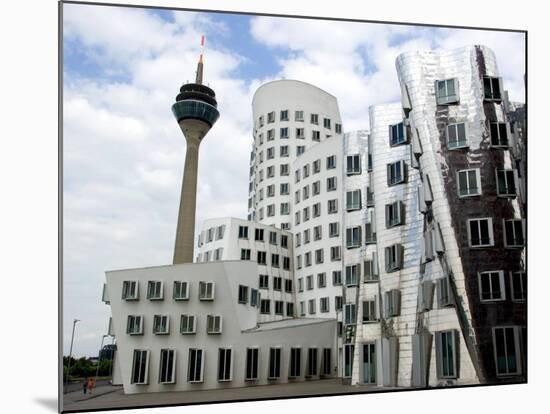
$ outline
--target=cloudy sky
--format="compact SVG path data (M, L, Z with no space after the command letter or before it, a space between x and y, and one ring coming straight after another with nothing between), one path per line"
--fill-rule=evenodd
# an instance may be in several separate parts
M252 141L251 98L258 86L273 79L298 79L317 85L338 98L345 131L368 128L368 107L373 104L393 102L400 98L395 70L395 57L403 51L453 48L474 44L485 44L495 51L501 73L512 100L524 101L524 36L514 33L283 18L85 5L65 4L63 25L64 55L63 79L64 185L64 350L68 353L73 318L78 318L73 355L97 355L102 333L106 333L109 308L100 301L105 270L171 264L186 141L169 110L182 83L193 80L202 34L206 35L205 80L216 91L221 117L201 146L199 171L197 224L207 218L222 216L246 217L249 154Z

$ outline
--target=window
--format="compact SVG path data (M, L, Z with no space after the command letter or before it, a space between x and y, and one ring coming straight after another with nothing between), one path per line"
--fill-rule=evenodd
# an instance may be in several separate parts
M454 304L453 297L450 285L450 280L449 276L442 277L444 278L437 279L437 293L438 307L441 308L455 305Z
M403 224L403 220L404 204L400 201L396 201L392 203L385 206L386 220L386 228L389 228Z
M288 195L289 193L289 184L287 183L281 183L280 186L280 195Z
M326 273L322 272L324 273L321 273L317 274L317 286L318 288L322 288L326 287Z
M457 172L458 194L461 197L472 196L476 196L481 194L480 169L471 169L469 170L462 170Z
M336 168L336 156L334 155L330 155L332 156L328 156L326 160L326 169L332 169Z
M264 230L262 229L256 228L255 231L255 241L264 241Z
M342 274L340 270L336 271L333 271L332 274L333 285L336 286L342 285Z
M204 361L203 350L201 349L189 348L188 375L188 382L203 382L203 375Z
M347 249L360 247L361 243L361 226L357 226L355 227L347 228L346 231L346 247Z
M324 376L328 376L332 374L331 349L329 348L323 348L322 359L321 364L321 374Z
M218 240L223 239L224 235L225 227L225 225L221 225L216 228L216 240Z
M319 202L320 203L316 203L312 206L313 212L313 217L319 217L321 214L321 203ZM319 229L318 236L319 237L314 239L316 240L320 240L321 238L321 227L320 225L316 227Z
M347 161L347 170L346 168L347 175L351 175L360 174L361 172L361 164L360 155L358 154L353 154L355 155L350 155L346 157Z
M522 372L521 348L520 341L520 328L517 326L507 326L505 327L497 327L493 328L493 343L496 365L496 372L498 376L520 375Z
M183 334L195 334L196 332L196 317L193 315L186 314L182 314L180 320L180 333Z
M289 377L290 378L295 378L300 376L301 374L301 348L291 348L290 351Z
M175 354L175 350L169 349L161 349L160 353L159 376L159 383L164 384L171 384L175 383L175 361L176 363Z
M341 296L335 296L335 310L338 311L342 310L343 308L343 297Z
M302 155L305 151L305 146L297 146L296 149L296 155L298 156Z
M312 262L311 261L311 252L306 252L304 256L305 266L307 267L311 266Z
M328 200L328 214L334 214L338 212L337 199L332 199L334 200Z
M251 289L250 306L256 307L258 304L258 296L259 298L258 290L254 289Z
M289 110L281 110L280 113L280 121L287 121L289 120L288 111Z
M169 332L169 319L167 315L154 315L153 320L153 334L161 335L168 334Z
M310 377L319 375L318 374L318 352L317 348L308 348L307 365L307 370L306 375Z
M270 217L274 216L275 214L275 205L273 204L271 204L267 206L267 216Z
M331 222L333 223L329 223L329 237L338 237L339 235L339 223L337 222Z
M331 119L327 118L324 118L324 123L323 121L324 128L331 129Z
M321 240L322 236L322 226L320 225L313 227L313 235L314 241L316 241ZM314 209L314 217L315 215L315 208ZM319 206L320 208L320 203ZM313 206L315 207L315 205Z
M313 275L309 275L307 276L306 277L306 286L307 290L312 290L313 288Z
M318 249L316 250L315 251L315 262L316 264L320 264L324 262L324 249Z
M327 191L335 191L336 189L336 177L331 177L327 178Z
M207 334L221 334L222 332L222 316L218 315L207 315Z
M303 221L305 222L309 220L309 211L310 211L309 207L305 207L307 208L304 208L302 214L303 212ZM309 242L309 238L308 236L307 241L305 239L304 242L305 243ZM303 189L305 190L308 188L306 187ZM308 233L309 235L309 230Z
M456 330L444 331L436 332L435 336L436 344L436 355L437 377L441 379L450 378L458 378L457 365L457 358L459 350L459 338Z
M273 279L273 290L280 291L282 290L282 277L274 276Z
M511 280L510 280L512 300L516 302L522 302L526 300L527 290L526 273L522 271L512 272L511 271L510 276Z
M489 101L502 101L501 88L501 78L495 77L483 76L483 84L484 100Z
M493 226L491 218L483 218L479 219L468 219L468 231L470 243L470 247L485 247L494 245L493 234Z
M239 226L239 229L238 238L244 239L248 239L248 226Z
M354 351L354 345L352 344L344 344L344 369L343 376L346 377L351 377L352 375L352 370Z
M303 187L302 191L303 195L303 199L306 200L309 198L309 186L307 185Z
M290 270L290 257L287 256L283 256L283 269L286 270Z
M260 313L263 314L270 314L270 300L266 299L261 299L260 302Z
M268 379L276 379L280 377L281 353L281 348L270 348L269 353L269 364Z
M231 381L232 377L232 350L229 348L219 348L218 353L218 373L217 378L219 382L224 382Z
M286 315L290 317L293 317L294 315L294 303L292 302L287 302L286 305Z
M490 124L491 146L496 147L507 147L509 142L510 128L509 124L505 122L491 122Z
M505 247L523 247L525 243L524 226L523 220L519 219L514 219L510 220L504 220L505 240Z
M275 113L274 111L267 113L267 123L271 123L275 122Z
M312 315L316 313L316 303L315 299L311 299L309 300L308 301L308 313Z
M364 263L364 282L367 283L372 282L376 282L379 280L378 275L378 273L375 265L375 261L374 259L372 260L365 260Z
M318 114L313 114L312 112L310 119L311 120L311 124L313 124L318 125L319 121L318 120Z
M346 286L356 286L358 285L359 265L360 264L355 264L353 265L347 265L345 269L345 282Z
M280 203L280 214L283 215L289 215L290 211L290 207L289 203L285 202L286 203Z
M341 134L342 132L342 125L337 123L335 123L335 133L337 134Z
M398 145L407 143L408 138L406 129L403 122L398 123L389 126L390 146L393 147Z
M320 140L320 131L313 130L312 133L312 141L317 142L321 141Z
M428 281L424 281L420 283L418 298L418 305L420 311L428 311L432 309L433 299L434 282Z
M271 266L274 267L278 268L279 266L279 254L272 254L271 257Z
M387 165L387 180L388 186L390 186L406 182L407 172L406 165L404 161L399 161Z
M188 300L189 298L189 283L185 281L174 281L173 290L173 299L176 300Z
M302 122L304 121L304 112L302 111L295 111L295 121Z
M325 313L329 312L329 297L323 297L321 298L320 299L320 311L321 313Z
M275 166L270 166L268 167L267 168L267 178L273 178L275 176L274 167ZM271 158L273 158L273 151L271 151L272 155ZM268 149L268 153L269 155L269 151ZM273 148L270 149L273 150Z
M403 248L401 244L395 244L385 248L385 260L386 272L392 272L401 269L403 262Z
M268 275L260 274L259 277L259 288L268 289L269 287L269 277Z
M297 255L296 258L296 267L297 269L301 269L302 267L302 257L301 255Z
M280 146L280 157L287 157L289 156L288 145L282 145L284 146Z
M148 384L148 375L149 355L149 351L145 350L141 350L135 349L133 355L132 369L131 384Z
M292 293L292 279L285 279L285 292L288 293Z
M241 260L250 260L251 256L251 250L249 249L241 249Z
M489 302L505 300L505 299L504 271L487 271L478 273L479 290L480 294L480 298L482 302Z
M467 129L465 123L457 123L448 125L446 129L447 137L447 144L449 149L464 148L468 146L467 139Z
M361 209L361 190L352 190L354 191L350 191L346 192L346 210L349 211Z
M203 301L210 300L214 300L215 287L214 282L205 282L201 281L200 283L199 281L199 300Z
M265 251L257 251L257 263L262 265L266 265L267 259L266 260L267 255Z
M136 281L123 281L122 294L122 299L127 301L134 300L138 300L139 298L138 282Z
M316 181L312 183L312 194L314 195L316 195L320 194L320 181Z
M339 246L333 246L330 248L331 256L331 261L340 261L341 259L341 247Z
M299 225L301 221L300 218L301 216L299 211L295 212L295 225ZM299 240L297 238L297 242L296 245L299 246L300 244Z
M436 101L438 105L445 105L447 104L458 103L459 99L459 95L458 80L453 78L454 79L440 80L436 81Z
M128 316L127 325L127 333L131 335L139 335L143 334L143 316L130 315Z
M373 299L371 300L363 301L362 306L362 320L363 324L377 321L377 312L376 301L377 300Z
M280 167L280 175L283 176L288 176L289 174L289 165L287 164L281 164Z
M515 197L517 194L517 171L510 169L508 170L496 170L497 186L497 192L498 196L505 197Z
M401 295L399 289L393 289L388 291L384 293L385 314L386 318L392 317L399 316L400 312L400 305Z
M269 129L267 132L267 141L271 141L274 140L275 136L275 130L273 129Z
M213 228L209 228L207 232L207 241L205 242L212 242L213 240L214 233L214 229Z
M356 322L356 305L353 303L346 303L343 308L344 312L344 324L346 325L355 324Z
M214 252L214 260L216 260L217 261L222 259L223 255L223 248L216 248Z
M245 380L249 381L258 380L259 362L259 348L247 348L246 353L246 371Z
M248 288L247 286L239 285L238 288L238 303L243 304L247 304L248 302Z

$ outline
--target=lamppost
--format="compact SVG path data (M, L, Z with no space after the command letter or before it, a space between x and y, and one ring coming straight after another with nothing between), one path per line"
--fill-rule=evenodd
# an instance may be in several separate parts
M101 336L102 337L100 349L98 356L98 360L96 370L94 385L97 383L98 372L99 370L101 359L101 352L103 348L104 340L107 337L111 335L105 334Z
M70 369L72 354L73 344L74 340L74 336L76 323L80 321L81 320L75 319L74 318L73 323L70 350L67 368L66 383L68 387L69 382L70 370Z

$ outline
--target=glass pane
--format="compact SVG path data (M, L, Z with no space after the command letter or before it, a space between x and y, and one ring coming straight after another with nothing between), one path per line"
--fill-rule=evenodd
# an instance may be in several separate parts
M468 171L468 182L469 194L477 194L479 193L479 189L477 187L477 175L475 170L471 170L473 171Z
M460 145L464 145L466 142L465 123L461 123L457 125L458 142Z
M457 146L457 133L456 126L454 125L449 125L447 128L448 135L448 139L449 145L451 148Z
M453 97L456 95L455 88L455 80L453 79L449 79L451 80L447 80L447 96L451 97L452 95Z

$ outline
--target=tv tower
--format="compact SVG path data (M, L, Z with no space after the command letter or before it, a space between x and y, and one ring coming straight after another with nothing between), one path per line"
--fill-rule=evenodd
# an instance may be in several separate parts
M193 262L196 200L198 161L200 143L219 117L215 92L210 88L202 84L203 78L203 64L204 36L201 36L201 52L198 63L195 83L187 83L182 86L171 109L185 137L187 145L184 172L181 193L174 252L173 260L174 264Z

